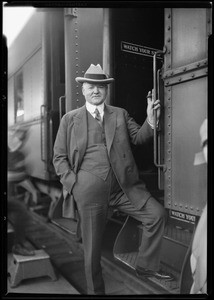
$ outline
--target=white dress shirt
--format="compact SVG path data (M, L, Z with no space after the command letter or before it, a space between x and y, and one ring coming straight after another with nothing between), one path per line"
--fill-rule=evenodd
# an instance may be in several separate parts
M86 108L89 113L95 118L95 112L94 112L96 108L97 108L99 112L101 117L101 121L103 122L104 110L104 103L101 103L103 104L97 106L92 104L88 102L86 102ZM148 118L147 117L147 121L151 128L154 129L154 125L149 122ZM158 121L157 123L157 128L158 126Z
M96 108L97 108L100 114L101 118L102 122L103 121L104 111L104 103L103 103L100 105L96 106L88 102L86 102L86 108L89 113L95 118L95 114L94 112Z

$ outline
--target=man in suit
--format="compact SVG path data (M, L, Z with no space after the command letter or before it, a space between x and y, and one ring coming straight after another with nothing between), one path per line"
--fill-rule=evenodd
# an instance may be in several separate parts
M138 125L125 109L104 104L107 95L108 85L115 80L107 77L100 66L92 64L82 77L77 77L76 81L82 84L82 92L87 103L82 107L71 111L64 115L61 121L54 146L54 156L53 161L56 172L63 186L64 196L63 212L65 217L72 217L72 211L75 201L78 211L84 249L85 269L87 284L88 294L105 294L105 289L100 262L102 239L105 227L108 207L112 206L142 222L143 228L142 241L140 245L136 271L138 276L154 276L158 278L171 279L170 275L160 271L160 249L165 223L165 209L151 195L144 183L140 179L131 149L130 142L136 145L145 143L153 136L154 120L154 109L157 109L157 122L160 115L160 104L158 99L155 103L152 97L148 99L147 114L147 119L142 126Z
M190 259L191 271L192 271L193 283L189 294L207 294L207 203L206 203L198 223L195 231L191 248L192 251ZM196 154L195 157L194 165L198 165L202 164L207 163L208 140L207 133L207 119L205 119L202 124L200 128L200 132L201 142L202 151Z

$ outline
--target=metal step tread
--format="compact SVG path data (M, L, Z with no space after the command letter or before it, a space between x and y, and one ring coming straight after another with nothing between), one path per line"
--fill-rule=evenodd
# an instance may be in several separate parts
M175 279L171 281L169 281L162 279L161 280L154 277L148 277L148 280L151 281L164 289L168 292L174 294L179 294L179 275L177 272L173 272L171 268L170 270L166 265L162 264L161 263L161 268L163 271L171 273ZM132 269L135 270L136 268L136 262L138 254L137 252L129 252L131 253L126 253L114 254L115 259L119 260L120 261L128 266Z

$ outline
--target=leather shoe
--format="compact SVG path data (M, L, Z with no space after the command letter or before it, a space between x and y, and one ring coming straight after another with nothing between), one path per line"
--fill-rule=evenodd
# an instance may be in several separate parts
M161 271L154 271L142 268L137 267L136 272L137 276L140 277L154 277L158 279L163 279L169 281L174 279L172 275L160 270Z
M31 256L35 255L35 252L32 250L30 250L23 246L19 244L17 244L13 246L12 249L12 253L15 254L21 255L24 256Z

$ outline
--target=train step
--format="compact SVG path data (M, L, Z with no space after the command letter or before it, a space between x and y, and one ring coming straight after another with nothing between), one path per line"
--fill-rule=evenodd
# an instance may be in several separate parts
M21 281L27 279L31 278L35 278L47 276L51 277L52 280L57 280L57 278L53 267L50 260L50 256L42 249L40 250L35 250L35 254L31 256L25 256L21 255L13 254L13 259L8 269L10 287L15 287L20 284Z
M6 295L10 297L11 293L13 296L11 297L18 297L23 296L20 298L31 297L35 298L38 296L45 299L48 295L48 299L52 296L56 297L56 295L63 297L65 295L77 295L80 293L57 271L57 280L53 281L50 277L46 276L43 277L29 278L21 281L19 285L11 287L10 284L10 277L7 278L7 285L1 290L2 294ZM13 254L8 252L7 259L7 266L10 266L13 259ZM6 275L5 278L6 281Z
M179 275L177 272L173 272L172 269L168 268L162 264L161 265L161 269L164 271L172 274L174 278L173 280L169 281L162 279L161 280L154 277L149 277L148 280L151 281L156 284L165 289L165 292L170 294L179 294L179 289L180 291L179 284ZM136 263L138 252L131 252L127 253L121 253L113 256L118 260L120 261L128 266L134 270L136 269Z
M161 269L166 272L171 274L173 278L173 281L162 280L151 277L148 279L165 289L170 293L175 294L180 294L180 276L184 259L186 255L191 236L190 232L182 231L167 224L165 232L161 249ZM134 270L136 269L138 253L139 248L143 229L141 223L132 218L127 217L122 227L118 233L113 248L113 252L114 258ZM178 253L175 260L175 253Z

